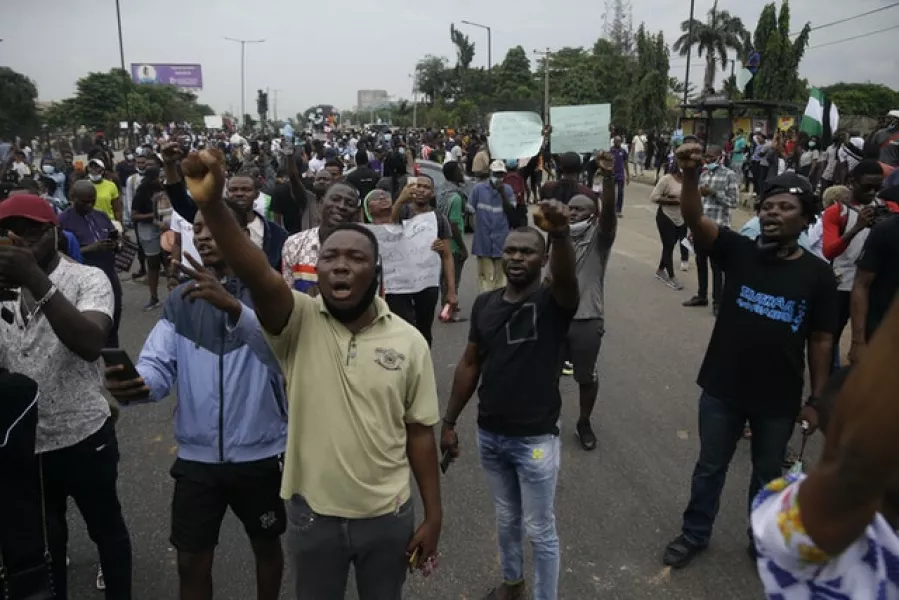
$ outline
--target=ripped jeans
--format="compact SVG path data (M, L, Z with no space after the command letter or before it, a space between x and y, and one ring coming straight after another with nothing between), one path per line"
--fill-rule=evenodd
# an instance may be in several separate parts
M532 545L535 570L533 592L533 600L556 600L558 596L558 584L560 565L560 547L554 515L554 499L560 465L561 447L559 437L551 434L525 437L510 437L478 429L478 438L481 460L494 500L502 576L505 583L512 584L523 581L523 533L527 533Z
M359 600L400 600L408 568L407 546L414 532L414 510L411 498L395 511L379 517L359 519L348 519L321 515L313 512L303 497L296 495L286 502L287 521L286 547L296 600L344 600L350 564L354 567Z

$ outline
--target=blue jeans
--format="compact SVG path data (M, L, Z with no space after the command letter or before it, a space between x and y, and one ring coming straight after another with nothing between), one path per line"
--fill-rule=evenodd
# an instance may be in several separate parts
M624 195L625 181L624 179L619 180L615 178L614 183L616 190L616 212L620 214L623 210Z
M560 564L560 548L554 513L554 499L560 465L561 449L559 436L550 435L523 437L509 437L478 429L478 442L482 463L494 499L502 575L504 582L511 584L523 581L523 529L531 540L535 569L533 596L535 600L555 600L558 596L558 584Z
M692 543L701 546L708 545L719 506L721 492L724 486L728 468L747 419L752 432L751 445L752 470L748 496L749 508L754 497L763 486L782 475L782 466L787 446L793 431L795 419L786 417L765 417L751 414L734 405L702 392L699 403L699 420L700 454L693 472L691 486L691 497L683 516L682 534Z

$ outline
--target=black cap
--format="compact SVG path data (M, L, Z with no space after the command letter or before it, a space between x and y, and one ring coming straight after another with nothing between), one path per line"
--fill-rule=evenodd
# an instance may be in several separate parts
M801 197L813 195L814 191L808 179L794 173L784 173L766 182L763 193L763 199L782 194L791 194L801 198Z

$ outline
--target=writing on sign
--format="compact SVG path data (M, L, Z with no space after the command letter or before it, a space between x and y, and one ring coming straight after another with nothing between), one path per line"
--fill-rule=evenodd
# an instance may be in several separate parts
M505 160L529 159L539 153L543 140L543 123L539 114L532 112L523 112L508 111L492 113L490 121L488 142L491 158Z
M438 230L436 213L432 211L403 221L402 224L368 225L378 240L385 293L414 293L430 287L439 286L441 271L441 256L430 248L438 237Z
M610 146L610 136L609 131L611 116L611 104L595 104L590 105L555 107L550 109L552 127L551 148L554 153L573 152L581 154L594 152L598 150L608 150Z

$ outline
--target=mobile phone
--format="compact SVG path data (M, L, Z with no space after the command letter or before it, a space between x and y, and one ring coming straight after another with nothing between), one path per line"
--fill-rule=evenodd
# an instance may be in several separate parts
M450 452L448 450L443 452L442 458L440 464L441 473L445 474L452 462L453 458Z
M417 179L419 179L415 176L409 176L408 178L407 176L407 181L406 185L408 186L412 186L417 185Z
M117 379L125 381L140 378L140 374L137 371L133 363L127 353L123 350L119 348L105 348L101 350L101 354L107 366L120 365L125 368L117 373L113 376Z
M118 241L119 239L119 233L117 229L110 229L112 230L108 230L108 238L109 240Z
M410 557L409 562L409 571L411 574L414 570L418 568L419 564L420 551L420 547L416 547Z

